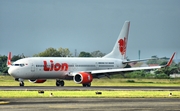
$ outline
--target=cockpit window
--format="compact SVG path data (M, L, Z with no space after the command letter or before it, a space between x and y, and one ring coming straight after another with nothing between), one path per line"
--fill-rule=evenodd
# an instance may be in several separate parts
M21 66L22 67L26 65L22 64L12 64L12 66Z
M15 66L19 66L19 64L15 64Z
M21 67L25 66L23 65L25 64L20 64Z

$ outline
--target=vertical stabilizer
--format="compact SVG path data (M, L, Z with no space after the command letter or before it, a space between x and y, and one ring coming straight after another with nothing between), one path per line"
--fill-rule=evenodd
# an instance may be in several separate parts
M11 52L8 53L7 63L7 67L10 67L11 65Z
M128 39L129 28L130 26L130 21L125 21L124 25L123 26L116 42L112 51L108 54L103 57L105 58L113 58L126 59L126 51Z

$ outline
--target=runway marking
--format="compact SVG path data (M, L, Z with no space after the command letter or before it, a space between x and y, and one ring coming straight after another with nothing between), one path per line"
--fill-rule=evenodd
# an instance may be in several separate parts
M0 101L0 105L5 104L9 104L11 102L7 101Z

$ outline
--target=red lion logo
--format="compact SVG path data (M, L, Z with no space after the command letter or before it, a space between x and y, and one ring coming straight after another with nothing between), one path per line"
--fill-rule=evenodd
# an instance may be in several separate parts
M124 55L126 51L126 46L127 38L125 36L123 41L123 39L121 39L118 41L119 45L119 50L121 53L121 55Z

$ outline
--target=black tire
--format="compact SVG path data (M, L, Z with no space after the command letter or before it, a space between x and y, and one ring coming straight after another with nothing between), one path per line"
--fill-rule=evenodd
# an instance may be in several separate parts
M56 86L59 86L60 84L60 82L58 81L56 81Z
M22 87L24 86L24 82L22 81L18 84Z
M60 86L63 87L65 83L63 82L65 81L57 80L56 81L56 86Z
M91 83L89 83L88 82L87 87L91 87Z
M86 84L82 84L83 87L86 87Z
M63 87L65 83L63 82L65 81L60 81L60 86Z
M91 87L91 83L86 83L88 84L82 84L83 87Z

